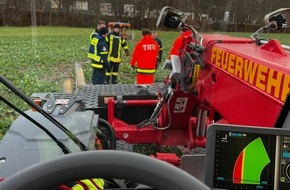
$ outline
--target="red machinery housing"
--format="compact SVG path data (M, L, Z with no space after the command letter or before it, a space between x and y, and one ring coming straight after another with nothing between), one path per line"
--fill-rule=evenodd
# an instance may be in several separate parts
M157 104L155 109L150 118L140 123L128 124L115 116L115 101L112 99L108 101L108 120L115 132L118 139L134 144L151 143L155 143L159 145L182 145L192 148L198 146L205 147L205 139L207 126L214 122L266 127L273 127L289 92L290 75L290 55L280 43L278 40L270 40L264 43L259 43L261 39L255 38L244 38L215 34L208 34L200 35L192 28L193 35L184 38L179 57L180 63L174 64L171 59L171 67L172 71L164 85L159 91L158 96L158 103L154 100L145 100L139 101L130 100L125 103L128 105L137 106L152 105ZM272 21L265 28L272 29L273 25ZM179 65L180 69L180 73L173 71ZM191 28L179 20L183 27ZM273 15L267 15L269 21L271 16L278 14L273 12ZM176 19L176 14L173 14L172 20ZM185 92L184 87L190 89ZM180 75L176 79L176 73ZM195 38L198 34L200 38Z
M184 146L188 148L205 147L206 143L206 129L212 123L226 123L238 125L269 127L273 128L289 91L290 85L290 59L289 46L282 45L279 41L274 39L266 41L259 36L264 30L283 30L287 26L290 15L289 9L282 9L265 15L265 26L257 31L249 38L234 37L226 35L214 34L199 34L192 26L185 24L181 16L172 11L170 7L164 7L157 22L161 22L164 15L164 25L173 28L182 27L192 31L192 35L183 38L182 45L179 50L179 55L170 55L170 59L164 63L163 69L170 69L170 73L163 84L156 83L152 85L139 86L135 84L119 84L112 86L105 85L87 86L79 88L78 92L86 94L86 102L93 102L92 106L86 107L93 110L110 124L117 139L130 144L150 144L176 146ZM179 160L176 156L160 154L155 156L160 159L176 164ZM94 105L97 98L98 105Z
M168 102L168 105L163 107L157 119L158 123L157 129L161 129L166 128L166 130L158 130L150 125L142 128L125 123L114 116L114 100L108 101L108 121L113 127L118 138L130 143L136 144L143 143L156 143L162 145L170 145L205 146L205 130L208 125L213 122L219 122L243 125L273 127L280 112L289 90L289 72L290 54L281 48L281 44L277 40L273 40L266 44L258 47L253 40L242 38L234 38L229 36L215 35L204 35L204 40L203 45L206 47L218 39L224 41L211 46L202 57L206 63L204 69L200 71L196 91L191 93L183 93L179 85L173 90L173 94ZM157 104L155 100L144 100L135 102L126 101L128 105L136 106L151 105ZM169 117L168 110L170 113L171 122L167 121ZM219 119L213 118L218 113Z

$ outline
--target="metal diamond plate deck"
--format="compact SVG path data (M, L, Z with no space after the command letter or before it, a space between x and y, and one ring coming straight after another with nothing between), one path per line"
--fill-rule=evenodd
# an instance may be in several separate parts
M164 85L164 83L155 83L151 85L142 85L142 86L134 84L118 84L98 85L91 85L79 86L76 92L76 93L83 94L85 97L85 102L86 108L97 108L98 106L98 96L103 95L121 96L128 95L138 95L138 93L146 91L147 92L151 95L157 95L158 90L160 90Z

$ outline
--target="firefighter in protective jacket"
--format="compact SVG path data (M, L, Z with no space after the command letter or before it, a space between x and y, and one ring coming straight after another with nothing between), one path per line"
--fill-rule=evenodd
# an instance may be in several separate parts
M106 69L110 64L108 60L108 45L106 41L106 36L108 32L108 30L106 27L102 27L99 32L96 36L92 38L91 43L89 50L88 56L91 60L91 65L93 69L92 82L93 85L100 84L104 84L105 78L105 73Z
M181 49L183 39L187 37L188 36L192 35L192 33L189 29L182 27L184 28L179 28L180 32L180 36L177 37L174 41L171 49L169 54L169 58L170 60L170 55L180 55L181 51L180 53L180 47Z
M157 31L155 30L152 31L152 36L154 40L158 43L159 47L158 58L157 56L156 65L156 69L158 68L158 64L160 64L162 59L163 53L163 51L162 42L160 38L158 38Z
M142 35L143 37L136 45L133 53L132 58L130 63L132 68L136 68L137 75L137 79L136 83L139 84L150 84L154 83L154 75L156 71L156 59L158 55L159 50L159 46L157 42L153 40L152 36L151 35L151 30L147 29L143 29L142 31Z
M116 84L118 75L119 67L120 64L122 59L121 58L121 52L122 48L125 52L127 57L128 55L129 57L129 52L126 40L120 34L120 26L119 24L115 24L112 32L108 34L107 39L109 43L109 58L110 66L107 68L106 73L106 79L105 83L108 84L113 83L111 84Z
M101 20L98 20L97 23L95 30L90 34L90 41L92 41L92 39L98 35L100 28L107 26L106 25L105 21Z

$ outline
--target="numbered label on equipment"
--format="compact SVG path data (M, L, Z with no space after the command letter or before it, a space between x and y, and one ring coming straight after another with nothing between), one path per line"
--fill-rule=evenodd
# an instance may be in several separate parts
M184 113L187 105L188 98L177 98L175 103L174 112L175 113Z

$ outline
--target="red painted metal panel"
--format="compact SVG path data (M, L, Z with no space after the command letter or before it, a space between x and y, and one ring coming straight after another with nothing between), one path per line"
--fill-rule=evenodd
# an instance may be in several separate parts
M172 128L187 128L189 125L189 120L192 115L193 110L197 103L197 100L194 94L190 93L183 93L179 88L173 92L173 94L166 104L163 108L162 113L159 118L159 121L158 126L163 128L164 126L165 128L168 124ZM169 110L170 113L168 113L168 108ZM170 119L170 124L169 122Z
M290 88L290 56L289 52L281 52L280 44L276 41L270 41L272 49L266 46L258 46L244 39L235 42L232 38L222 37L225 42L228 39L230 43L216 43L203 54L207 64L204 69L200 74L200 80L198 84L199 99L208 103L220 113L228 122L233 124L250 125L273 127L280 112L284 101ZM212 43L213 38L209 34L203 43ZM220 36L214 35L218 40Z
M156 153L156 155L151 155L149 156L160 160L165 161L179 167L181 162L181 160L176 154L172 153Z
M160 144L161 142L161 140L159 134L162 131L159 131L150 126L142 127L144 128L139 128L135 125L131 125L124 122L116 118L115 118L112 123L112 125L114 128L115 134L117 138L125 141L128 143L134 144L138 144L155 143Z

